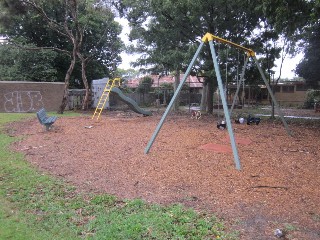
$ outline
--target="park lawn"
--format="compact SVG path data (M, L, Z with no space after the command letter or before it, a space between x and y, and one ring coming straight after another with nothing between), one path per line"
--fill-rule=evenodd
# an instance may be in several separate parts
M9 151L9 145L19 139L7 135L3 130L5 124L14 121L18 121L28 118L35 117L35 114L20 114L0 113L0 239L124 239L237 239L237 233L226 231L223 222L210 214L196 212L181 205L173 205L166 207L153 204L148 204L139 199L133 200L121 200L111 195L105 194L98 195L87 193L79 193L76 188L50 176L40 173L30 164L26 161L21 153ZM74 115L75 114L65 114L58 117Z

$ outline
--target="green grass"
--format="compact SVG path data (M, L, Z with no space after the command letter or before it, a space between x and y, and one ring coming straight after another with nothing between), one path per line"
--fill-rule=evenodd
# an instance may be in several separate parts
M0 239L12 239L16 240L33 239L135 239L237 239L236 233L227 233L222 222L214 216L196 212L179 205L173 205L166 207L146 203L140 200L120 200L113 196L106 194L96 195L88 193L80 193L72 186L50 176L38 172L24 159L23 154L9 151L9 145L19 139L6 135L3 130L0 135ZM6 123L32 117L36 114L14 114L0 113L0 130ZM71 116L67 113L62 116Z

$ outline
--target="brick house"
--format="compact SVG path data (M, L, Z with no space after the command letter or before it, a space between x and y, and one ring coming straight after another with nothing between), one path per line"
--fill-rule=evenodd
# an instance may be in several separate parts
M274 94L277 100L280 105L289 106L302 106L306 99L306 95L308 88L304 82L300 81L294 81L290 82L281 82L273 86L271 83L271 88L274 87ZM258 103L263 104L270 104L270 97L267 89L265 85L256 85L252 86L248 85L243 86L245 87L241 86L239 93L240 98L244 96L244 100L245 104L254 104ZM237 87L236 85L230 86L229 84L228 89L228 100L232 101L235 92ZM242 93L244 89L244 94Z
M173 95L172 89L163 88L163 84L174 84L175 78L173 75L168 75L159 77L159 75L148 75L153 79L153 83L151 87L154 92L156 99L159 99L160 104L166 105L170 100ZM189 75L186 80L185 85L187 85L189 89L181 91L180 96L180 105L186 105L192 103L200 103L203 86L202 82L199 82L198 78L194 76ZM142 81L142 77L140 78L136 78L128 80L125 84L126 86L134 91L138 86L141 79ZM182 81L184 75L182 73L180 76L180 81Z
M152 88L157 88L161 87L161 85L165 83L172 84L174 83L175 79L176 78L172 75L169 75L163 76L159 78L159 75L150 75L150 76L153 80ZM196 76L191 76L189 75L186 80L186 83L189 87L191 92L197 93L201 93L202 89L203 86L201 82L199 82ZM128 88L135 89L138 87L139 83L142 78L133 78L135 79L131 79L126 82L126 85ZM182 80L184 75L182 73L180 76L180 81Z

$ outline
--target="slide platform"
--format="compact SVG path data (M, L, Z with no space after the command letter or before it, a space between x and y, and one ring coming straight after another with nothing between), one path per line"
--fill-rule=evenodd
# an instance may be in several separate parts
M111 93L116 94L117 98L118 96L120 100L127 104L130 108L132 110L137 113L142 114L145 116L150 116L152 115L151 111L147 111L139 107L137 103L132 99L124 95L120 89L116 87L114 87L111 89Z

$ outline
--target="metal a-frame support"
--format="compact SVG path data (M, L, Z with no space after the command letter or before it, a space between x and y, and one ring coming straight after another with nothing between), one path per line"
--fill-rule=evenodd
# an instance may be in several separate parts
M273 101L278 111L284 125L288 133L291 134L286 123L275 98L268 83L264 74L261 68L258 63L258 61L255 56L255 52L252 50L218 37L208 33L202 38L202 41L199 46L185 73L181 82L180 83L162 117L145 149L146 155L149 151L158 134L167 116L178 96L182 88L182 87L190 73L191 69L195 62L205 42L209 42L210 49L213 61L216 74L217 80L225 117L227 128L229 135L233 153L234 157L235 166L237 170L241 170L241 166L237 148L233 132L229 113L225 95L219 67L215 50L213 43L213 39L214 40L228 44L240 49L245 50L248 56L253 58L265 83ZM244 76L244 69L243 74Z
M247 64L249 60L249 56L247 56L245 60L245 61L240 77L239 84L238 84L236 92L234 96L230 111L230 115L231 114L234 108L236 100L237 95L238 96L241 84L244 84L244 77Z
M251 49L242 46L222 38L216 36L209 33L208 33L201 39L204 41L209 41L209 43L214 40L226 44L230 45L234 47L242 50L246 52L249 59L251 57L254 61L257 67L266 87L270 95L275 107L278 112L282 122L288 134L288 135L292 136L292 132L290 131L288 126L284 118L284 116L271 89L269 85L266 77L256 57L256 56L255 52ZM245 63L245 65L242 73L244 78L244 73L246 65Z

